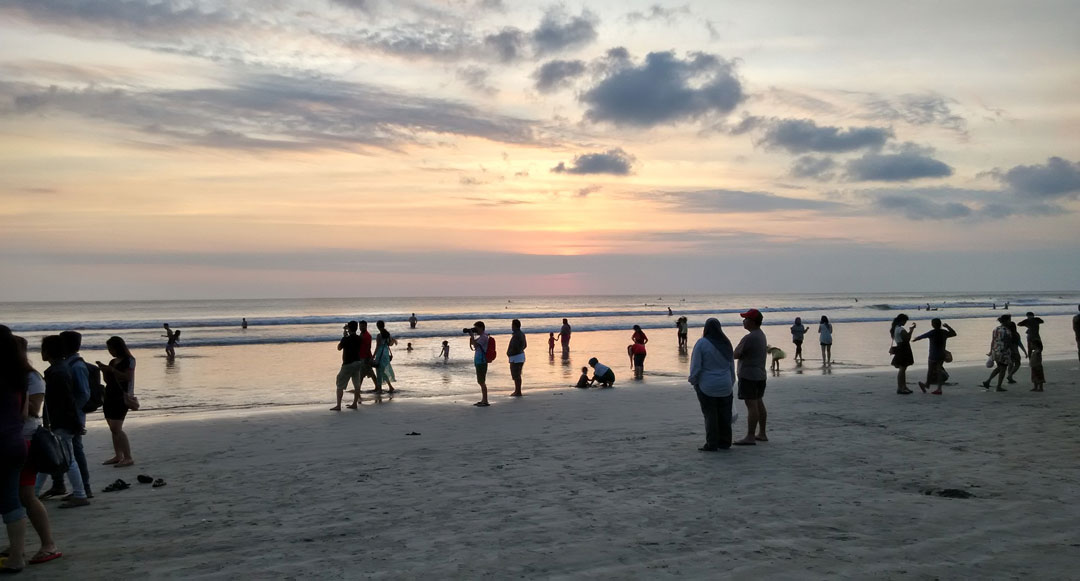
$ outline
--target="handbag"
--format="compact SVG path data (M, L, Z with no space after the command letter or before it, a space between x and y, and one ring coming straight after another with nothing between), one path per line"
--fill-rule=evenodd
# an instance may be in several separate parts
M951 352L947 350L944 353L944 362L947 363L952 363L953 361L953 356Z
M988 356L988 360L984 363L987 368L992 368L995 366L995 362L993 356L991 355L992 356Z
M28 461L39 473L54 474L66 471L71 463L71 459L66 448L62 444L59 437L43 426L39 426L32 435L29 452Z
M125 406L130 410L137 411L140 409L140 404L138 398L135 396L126 392L123 394Z

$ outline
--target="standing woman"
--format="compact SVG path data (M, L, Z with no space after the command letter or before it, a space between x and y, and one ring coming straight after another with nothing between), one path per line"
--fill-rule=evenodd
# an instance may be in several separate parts
M24 466L20 479L19 498L26 510L31 524L37 533L40 541L40 550L29 560L29 564L40 564L61 557L62 553L58 551L51 535L51 527L46 508L35 493L35 487L37 475L36 468L29 462ZM43 378L30 364L27 353L27 341L22 337L16 336L15 339L18 347L22 365L28 370L26 380L28 404L27 409L27 418L24 425L23 435L28 451L33 435L42 424L41 416L44 403L46 387Z
M796 317L794 324L789 328L792 336L792 340L796 348L794 358L795 363L800 363L805 360L802 349L805 333L811 329L803 325L801 317Z
M632 342L644 344L648 343L648 338L639 325L633 325Z
M376 380L377 391L381 391L381 386L384 382L387 384L389 393L394 393L394 388L391 381L397 381L391 364L392 354L390 350L390 346L396 344L396 340L391 337L390 333L386 330L384 321L381 320L376 323L377 330L376 341L376 348L373 356L376 367Z
M107 364L96 362L104 377L106 384L103 405L103 410L112 438L114 456L101 464L105 465L114 465L118 467L130 466L134 464L129 441L123 429L123 424L129 409L129 400L134 397L134 374L136 362L124 340L117 335L108 339L106 344L109 352L114 358Z
M914 363L913 353L910 344L911 337L916 326L914 321L906 331L903 326L908 322L908 315L900 314L892 321L891 328L892 340L896 343L893 352L892 365L898 369L897 384L897 394L910 394L914 392L906 387L906 369Z
M823 315L820 320L818 330L822 356L823 365L831 365L831 347L833 342L832 335L833 328L827 316Z
M715 318L709 318L705 324L702 338L697 341L691 355L690 373L688 380L694 388L704 417L706 432L706 443L698 450L705 451L713 451L730 448L732 441L732 408L735 371L733 348L730 341L723 332L720 322Z
M27 415L26 379L29 370L20 358L16 342L8 327L0 325L0 514L5 525L8 539L8 558L0 570L0 574L19 573L26 564L24 551L27 513L19 499L20 477L27 455L27 447L22 435Z

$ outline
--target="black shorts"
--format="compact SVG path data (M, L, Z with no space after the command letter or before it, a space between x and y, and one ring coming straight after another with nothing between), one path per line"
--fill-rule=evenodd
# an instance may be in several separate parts
M743 400L758 400L763 398L766 386L766 380L752 380L739 378L738 383L738 399Z
M799 346L800 346L803 344L803 340L793 340L794 345Z
M646 357L646 353L638 353L633 355L633 360L636 368L642 366L644 361Z
M486 383L486 376L488 368L488 364L485 362L483 363L475 363L477 383Z

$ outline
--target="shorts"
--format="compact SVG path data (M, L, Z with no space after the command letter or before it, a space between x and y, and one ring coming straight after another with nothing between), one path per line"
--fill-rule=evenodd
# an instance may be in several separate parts
M28 460L24 465L21 474L20 472L19 486L34 486L36 483L37 471ZM29 459L29 452L31 441L27 439L26 444L28 455Z
M521 379L524 363L510 363L510 375L513 380L517 381Z
M475 363L477 383L486 383L486 377L488 366L487 362L482 363Z
M738 378L738 399L743 400L759 400L763 398L766 386L766 380L753 380Z
M633 360L636 367L641 367L643 364L646 357L646 353L639 353L633 355Z
M803 340L801 339L797 340L793 340L793 344L801 347L803 343Z
M609 369L605 374L598 379L599 382L604 383L611 384L615 382L615 375L613 370Z

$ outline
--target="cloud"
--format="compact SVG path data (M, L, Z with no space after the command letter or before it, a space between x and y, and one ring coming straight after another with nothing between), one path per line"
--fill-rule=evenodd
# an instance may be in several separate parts
M525 46L525 33L519 29L511 27L507 27L496 33L490 34L484 37L484 45L494 52L499 61L506 63L514 61L522 57Z
M790 171L790 176L798 178L807 178L822 181L830 180L834 175L833 170L837 164L831 157L802 156L795 161Z
M252 75L237 80L233 86L182 90L160 89L117 89L93 85L77 89L47 88L35 85L0 82L0 99L15 103L8 115L76 116L110 123L171 144L242 150L298 149L303 150L354 150L365 145L392 149L403 143L424 143L426 133L473 136L506 143L535 143L532 125L529 121L497 115L461 103L436 98L415 96L362 84L327 79L273 75Z
M493 94L498 91L487 82L491 72L487 69L476 65L470 65L457 69L457 76L470 88L478 92L489 94Z
M658 4L650 5L649 10L643 11L634 11L627 14L626 18L629 23L633 24L646 21L662 20L670 24L675 20L683 16L689 16L691 11L688 5L684 5L673 8L666 8Z
M592 185L587 187L581 188L577 191L577 196L582 197L586 197L591 194L601 190L601 186L596 185Z
M597 37L596 26L599 22L597 17L586 9L581 15L574 17L568 17L559 10L553 9L547 12L538 27L531 33L530 38L537 54L541 55L559 52L567 49L582 47L594 41Z
M902 121L914 125L937 125L961 133L966 133L966 120L951 110L956 101L934 93L924 94L904 94L894 98L886 98L875 95L869 95L865 103L869 111L868 117L890 121Z
M831 153L849 152L861 149L879 150L894 135L890 128L870 127L850 127L846 129L830 126L819 126L811 119L786 119L771 121L767 126L761 142L768 147L782 149L792 153L822 152Z
M587 105L586 118L593 122L609 122L619 126L633 126L646 128L700 118L709 115L723 115L730 112L745 99L741 83L735 75L733 63L714 55L703 53L692 53L684 60L677 58L673 52L650 52L641 66L634 66L631 62L620 63L611 70L594 86L580 96L580 101Z
M564 173L578 175L605 174L625 176L630 174L635 158L620 148L615 148L602 153L592 153L575 156L571 166L567 167L565 163L561 162L550 171L554 173Z
M1075 198L1080 194L1080 162L1072 162L1056 156L1048 158L1045 165L1018 165L1003 172L996 170L991 173L994 177L1005 184L1018 195L1044 199Z
M974 213L970 206L957 202L948 202L933 200L917 196L893 195L887 195L879 197L876 204L884 210L901 212L907 218L913 220L941 220L963 218L970 217Z
M535 88L542 93L549 93L568 86L571 80L583 74L586 69L584 61L578 60L554 60L543 64L532 75L535 81Z
M952 176L953 170L950 166L920 151L903 151L889 154L869 153L848 161L845 166L847 178L852 181L906 181L924 178L938 178Z
M908 219L917 221L936 220L955 220L974 221L997 220L1018 216L1047 216L1060 214L1066 210L1053 204L1018 201L1010 192L1003 190L971 189L943 186L918 188L885 188L861 190L854 193L855 198L869 203L871 208L893 214L899 213Z
M685 212L698 213L754 213L778 211L835 211L847 209L849 205L839 202L787 197L765 192L715 189L700 191L678 192L665 192L643 195L662 202Z

